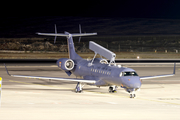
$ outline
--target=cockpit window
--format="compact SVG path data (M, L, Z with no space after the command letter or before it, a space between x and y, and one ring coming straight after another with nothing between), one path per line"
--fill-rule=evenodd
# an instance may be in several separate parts
M123 71L122 76L137 76L139 75L135 72L131 71L132 72L124 72Z

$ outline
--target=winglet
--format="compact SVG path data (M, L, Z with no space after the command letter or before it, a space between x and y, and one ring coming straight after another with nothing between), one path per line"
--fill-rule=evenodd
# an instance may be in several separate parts
M5 63L4 63L6 71L9 76L11 76L8 71L6 66Z
M174 63L174 68L173 73L175 76L176 67L176 63Z

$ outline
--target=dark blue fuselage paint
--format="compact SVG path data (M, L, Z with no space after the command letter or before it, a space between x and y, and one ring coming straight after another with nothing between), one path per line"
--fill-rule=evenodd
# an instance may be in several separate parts
M70 33L68 37L67 36L69 56L75 63L75 66L73 70L71 71L74 75L78 77L82 77L83 79L92 80L92 79L97 81L94 85L98 86L102 86L111 85L121 86L126 89L130 91L134 91L135 89L139 89L141 86L141 81L139 77L140 76L121 76L120 74L124 72L135 72L135 70L129 68L114 66L106 64L103 64L99 62L93 62L92 66L88 64L92 62L87 60L86 60L80 57L75 51L72 35ZM66 34L68 34L67 32Z

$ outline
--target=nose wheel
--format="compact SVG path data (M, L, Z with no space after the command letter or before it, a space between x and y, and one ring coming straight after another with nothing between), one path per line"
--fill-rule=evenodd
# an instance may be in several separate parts
M130 98L135 98L136 96L135 91L129 92L130 94Z
M134 94L130 94L130 98L135 98L137 96Z

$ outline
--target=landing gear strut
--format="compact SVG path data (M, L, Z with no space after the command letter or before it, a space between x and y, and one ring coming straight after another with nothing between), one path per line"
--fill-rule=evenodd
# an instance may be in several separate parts
M117 92L117 86L110 86L109 89L109 93L113 93Z
M75 91L77 93L81 93L83 90L82 89L84 85L82 86L80 82L78 82L76 86Z

